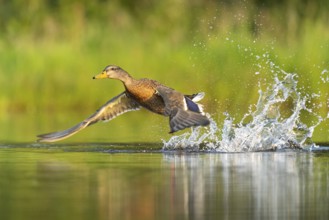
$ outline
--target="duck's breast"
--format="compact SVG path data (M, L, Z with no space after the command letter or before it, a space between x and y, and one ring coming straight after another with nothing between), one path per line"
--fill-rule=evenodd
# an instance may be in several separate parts
M151 80L143 79L132 85L127 88L126 86L126 89L129 96L139 103L140 105L149 110L155 113L163 115L165 106L164 102L161 96L159 96L156 92L156 83L158 82Z

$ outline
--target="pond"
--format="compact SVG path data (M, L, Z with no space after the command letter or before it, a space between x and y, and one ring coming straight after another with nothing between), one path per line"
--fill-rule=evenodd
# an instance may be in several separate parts
M271 152L221 153L190 152L177 150L162 150L162 144L42 144L33 143L29 144L0 144L0 219L49 219L133 219L137 220L158 219L329 219L328 201L329 197L329 153L328 148L323 147L313 152L294 150L286 150Z
M259 89L259 99L240 119L219 110L207 115L211 123L206 129L199 127L168 135L168 120L143 112L119 117L106 125L97 124L62 142L53 144L36 143L36 135L42 132L54 131L74 125L85 118L80 111L70 113L63 111L63 118L56 112L33 112L29 115L1 114L0 123L0 220L68 219L72 220L95 219L132 219L136 220L163 219L329 219L329 149L328 144L318 147L313 143L319 141L328 142L328 124L329 114L317 111L319 105L318 94L306 94L298 88L297 76L274 67L274 81ZM321 132L321 139L313 139L316 132ZM224 119L217 118L217 114L224 114Z

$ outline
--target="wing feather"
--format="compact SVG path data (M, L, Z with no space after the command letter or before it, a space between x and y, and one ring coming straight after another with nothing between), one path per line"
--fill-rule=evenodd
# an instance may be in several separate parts
M159 86L157 89L158 94L163 98L165 105L165 115L169 116L170 132L171 133L190 127L195 126L207 126L210 122L208 118L204 115L202 115L202 111L196 103L182 94L174 90L164 86ZM202 93L202 97L205 95Z
M93 114L89 117L83 121L76 125L68 129L61 131L38 135L38 141L43 142L53 142L61 140L69 137L73 135L83 129L99 121L108 121L126 112L135 110L139 110L141 106L135 101L127 96L128 95L124 92L108 101Z

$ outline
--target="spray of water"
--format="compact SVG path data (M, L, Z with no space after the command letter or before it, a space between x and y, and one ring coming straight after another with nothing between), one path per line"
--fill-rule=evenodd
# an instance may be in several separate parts
M209 127L205 130L202 128L194 128L191 132L178 136L174 136L167 141L163 141L164 149L178 149L201 150L224 152L239 152L254 151L275 150L288 148L311 149L316 146L311 140L314 130L323 120L327 119L329 115L324 118L318 115L310 108L306 104L310 98L318 94L314 94L310 96L302 95L297 86L297 74L287 73L277 67L276 74L274 78L274 83L264 91L259 88L259 97L256 106L251 106L249 112L245 114L241 121L236 123L227 113L222 128L219 128L214 120L210 118L211 122ZM301 115L304 111L317 119L309 126L301 121ZM290 113L283 112L282 106L289 101L292 107ZM323 80L327 80L327 71L323 71L322 76Z

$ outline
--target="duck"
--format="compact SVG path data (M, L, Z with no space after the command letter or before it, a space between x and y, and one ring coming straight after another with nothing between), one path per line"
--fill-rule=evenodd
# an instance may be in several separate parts
M37 135L39 142L56 142L67 138L77 133L83 129L100 121L109 121L126 112L138 110L142 108L146 109L152 112L169 118L169 123L170 129L169 133L173 133L190 127L202 126L206 126L210 124L210 120L203 110L203 106L197 102L206 95L202 92L190 95L185 95L154 80L146 78L138 79L133 78L131 75L120 67L115 65L107 65L100 74L94 76L93 79L114 79L122 82L125 90L121 93L108 101L93 114L78 124L66 130L49 133L45 134Z

